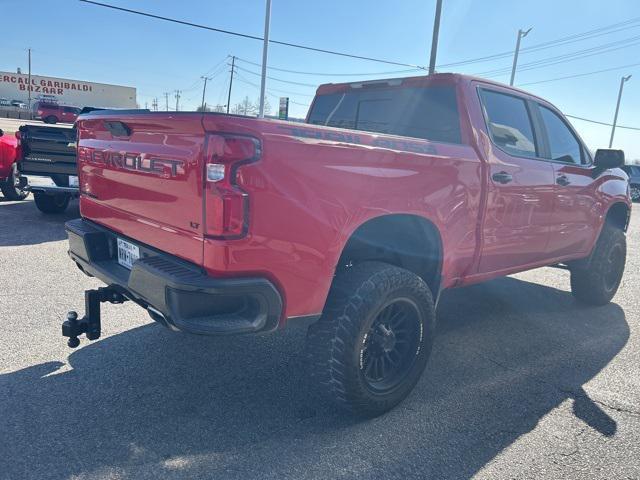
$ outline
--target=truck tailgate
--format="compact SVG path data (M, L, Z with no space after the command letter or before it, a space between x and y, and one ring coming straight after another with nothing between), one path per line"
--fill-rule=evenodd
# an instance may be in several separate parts
M82 215L121 234L133 243L139 242L201 265L203 244L203 152L205 140L200 114L128 113L115 114L103 113L80 118L78 122L78 157Z
M20 127L22 154L19 167L23 173L32 174L45 174L76 175L76 130L72 128L31 125L25 125Z

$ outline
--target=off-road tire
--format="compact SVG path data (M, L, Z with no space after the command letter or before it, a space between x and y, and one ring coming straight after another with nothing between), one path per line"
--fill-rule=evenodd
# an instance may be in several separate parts
M608 304L616 293L620 284L624 270L626 258L626 235L620 228L607 222L601 232L588 266L577 267L571 269L571 285L572 293L577 300L585 304L598 306Z
M59 214L64 212L68 206L70 200L70 196L66 194L60 194L50 195L36 192L34 195L35 204L40 211L45 214Z
M341 407L345 407L356 414L369 417L383 414L405 399L415 386L424 370L432 348L435 330L435 311L433 299L430 289L422 279L410 271L388 264L376 262L366 262L345 269L336 275L321 319L308 328L306 355L312 381L319 393ZM370 331L382 312L395 302L410 305L415 313L412 321L419 326L419 335L413 335L417 349L413 345L407 355L411 360L397 385L384 392L376 391L367 380L363 367L363 350L368 337L370 343L373 337Z
M5 199L12 201L20 201L25 199L29 194L29 190L22 189L18 186L19 174L15 162L12 167L11 173L9 177L5 183L0 184L0 189Z

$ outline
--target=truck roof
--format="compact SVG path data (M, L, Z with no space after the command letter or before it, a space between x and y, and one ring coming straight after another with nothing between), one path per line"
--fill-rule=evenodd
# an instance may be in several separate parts
M329 83L320 85L316 91L316 95L322 95L341 92L361 88L365 86L408 86L419 87L434 83L448 84L461 83L468 83L475 81L493 85L512 90L516 92L535 97L547 103L547 101L527 91L492 80L475 76L457 73L438 73L431 75L426 75L406 77L401 77L337 83Z

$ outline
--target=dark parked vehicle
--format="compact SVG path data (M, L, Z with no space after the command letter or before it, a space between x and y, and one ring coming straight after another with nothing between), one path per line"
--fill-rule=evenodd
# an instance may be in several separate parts
M38 125L24 125L19 128L21 153L18 162L18 171L24 176L46 177L52 180L53 185L46 185L30 184L28 188L34 194L34 198L37 208L44 213L50 214L63 212L67 207L71 198L78 196L78 182L76 162L76 128L42 126Z
M24 176L31 176L28 188L34 194L34 198L37 208L42 212L48 214L60 213L66 210L70 200L78 196L78 181L76 159L76 127L71 128L34 125L22 125L19 130L20 143L21 149L17 164L17 170ZM82 114L101 109L94 107L86 107L77 110ZM36 183L34 177L45 177L50 180L44 185L40 182Z
M632 199L635 203L640 201L640 165L626 165L621 168L627 173L629 177L630 189Z

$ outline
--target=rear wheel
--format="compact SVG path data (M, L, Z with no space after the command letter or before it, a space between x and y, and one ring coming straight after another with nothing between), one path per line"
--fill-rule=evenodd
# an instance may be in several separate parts
M17 201L24 200L28 196L29 192L26 187L20 187L20 174L17 169L17 165L14 163L11 170L11 174L4 184L3 183L0 187L4 197L8 200Z
M388 411L403 400L413 389L425 368L432 346L435 328L435 311L431 292L425 282L415 274L395 266L376 262L366 262L347 269L338 275L334 281L322 318L309 328L307 339L307 354L313 380L319 385L323 394L328 394L330 400L361 415L376 416Z
M57 123L58 120L56 116L51 115L46 117L45 116L44 122L49 124L53 124Z
M640 202L640 185L635 184L630 186L630 192L632 201L636 202Z
M34 193L34 198L36 206L42 213L49 214L58 214L64 212L69 204L70 198L68 194L61 194L49 195L42 193Z
M592 259L588 266L571 269L571 286L573 294L580 302L591 305L604 305L611 301L618 289L624 272L626 257L626 237L624 232L619 228L609 223L605 223L592 255Z

